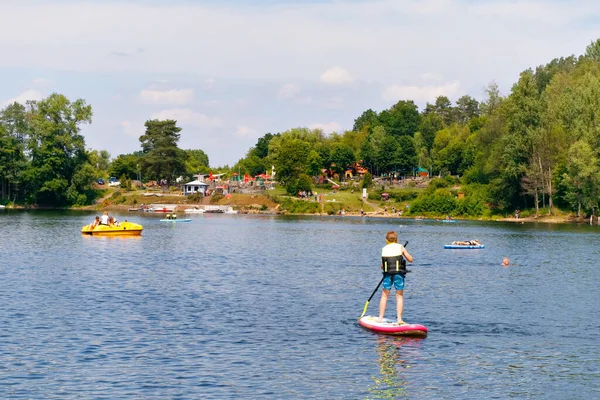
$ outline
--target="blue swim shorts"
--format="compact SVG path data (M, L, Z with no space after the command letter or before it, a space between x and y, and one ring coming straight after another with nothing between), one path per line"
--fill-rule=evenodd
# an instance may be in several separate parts
M403 276L399 274L392 275L385 273L384 274L383 284L383 289L388 290L392 289L392 283L393 283L395 290L404 290L405 284L405 280Z

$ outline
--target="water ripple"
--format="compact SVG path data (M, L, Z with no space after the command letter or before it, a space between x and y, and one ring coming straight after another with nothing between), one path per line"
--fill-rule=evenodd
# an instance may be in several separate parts
M0 359L0 392L3 398L47 398L51 399L178 398L228 399L249 398L450 398L596 398L600 393L600 321L597 261L600 257L597 227L527 225L469 222L445 224L379 219L322 217L194 216L191 224L161 224L154 215L116 215L119 220L130 219L145 225L141 238L82 238L78 229L93 219L91 214L70 212L8 212L0 214ZM360 328L356 322L367 298L379 280L378 259L385 232L396 228L416 260L407 279L405 316L408 321L426 324L431 331L427 340L383 337ZM443 250L443 245L458 239L476 238L487 245L485 250L466 251ZM369 315L378 312L378 294L369 305ZM511 258L512 267L499 266L504 256ZM395 307L390 303L388 317Z

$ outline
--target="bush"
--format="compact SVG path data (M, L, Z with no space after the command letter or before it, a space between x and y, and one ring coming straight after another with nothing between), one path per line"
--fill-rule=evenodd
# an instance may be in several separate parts
M197 192L187 196L187 200L191 202L198 202L198 203L202 202L204 196L201 192Z
M452 214L456 206L456 200L452 194L446 189L438 189L432 194L425 192L423 192L416 200L411 203L410 214L432 213L440 215L448 215Z
M365 174L361 184L361 188L370 188L373 182L372 176L369 172L365 173Z
M437 189L441 188L445 188L452 185L444 178L434 178L432 179L431 179L427 187L427 190L431 191L435 191Z
M297 200L289 198L283 198L280 203L280 209L285 210L291 213L318 213L319 208L319 204L314 202L309 201Z
M217 203L225 197L221 194L219 193L215 193L211 196L210 200L210 204L215 204Z
M311 191L312 185L312 179L306 174L300 174L297 178L290 181L286 186L286 190L287 194L292 195L297 195L299 191Z
M413 200L417 198L419 194L419 191L415 190L405 189L401 189L403 190L386 191L389 195L390 199L393 199L400 202Z

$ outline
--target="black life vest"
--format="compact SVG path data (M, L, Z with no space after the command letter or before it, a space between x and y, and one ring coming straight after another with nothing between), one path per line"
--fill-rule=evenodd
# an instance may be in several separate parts
M402 255L397 255L399 256L394 256L382 257L382 269L384 273L387 273L392 275L399 274L403 276L408 272L406 268L406 261Z

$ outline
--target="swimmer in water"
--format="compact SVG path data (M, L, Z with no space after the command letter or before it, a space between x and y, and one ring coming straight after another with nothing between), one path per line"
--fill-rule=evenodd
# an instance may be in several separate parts
M504 257L502 264L503 266L507 266L511 263L510 262L508 257Z

